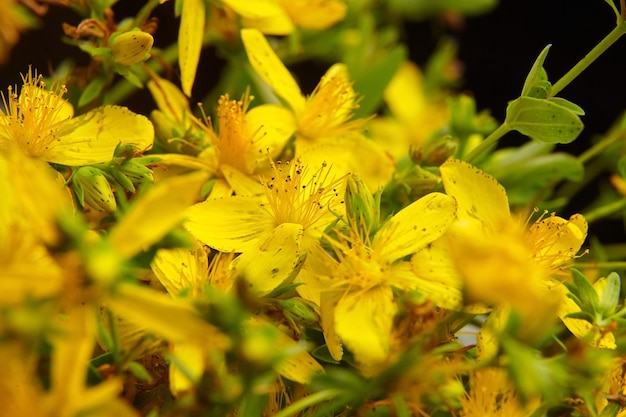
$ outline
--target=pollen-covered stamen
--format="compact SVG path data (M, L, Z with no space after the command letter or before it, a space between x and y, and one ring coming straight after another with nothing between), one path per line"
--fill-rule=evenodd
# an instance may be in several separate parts
M345 136L353 132L359 131L365 123L364 119L351 120L355 109L359 108L357 97L348 78L338 76L323 77L313 92L308 98L304 111L298 118L298 134L310 140L321 138L331 138Z
M342 203L341 197L342 193L337 189L344 177L334 179L330 177L330 170L325 163L314 174L309 174L307 168L298 161L290 161L283 163L279 161L271 164L272 172L271 177L262 179L269 206L277 224L292 223L302 224L305 229L318 226L323 229L326 225L319 225L320 219L332 217L331 208Z
M256 157L257 150L254 145L259 140L260 136L259 131L250 133L246 126L245 117L249 104L254 97L250 96L247 91L240 101L231 100L228 94L221 96L218 102L217 114L219 122L219 134L215 135L211 135L213 139L213 144L217 149L217 154L219 161L219 165L227 165L237 169L242 172L250 174L254 168L251 163L252 158L250 156L254 154ZM209 120L208 126L212 127Z
M66 91L65 86L55 84L47 90L41 76L33 75L31 71L23 78L23 86L18 96L12 87L8 87L8 98L2 94L3 103L7 113L0 124L3 133L0 137L6 140L11 140L18 144L26 153L32 156L39 156L45 153L54 146L59 139L57 133L61 122L71 118L73 112L70 106L63 97Z
M327 236L325 237L331 244L337 257L337 263L332 274L332 286L338 289L341 289L351 293L370 290L384 284L388 281L389 268L389 264L380 258L377 252L375 251L356 234L352 231L349 236L344 236L338 239Z
M566 220L551 213L548 217L546 210L530 227L526 235L526 240L530 248L533 259L550 269L556 274L577 255L586 235L586 230L582 230L580 226L581 220L585 222L581 215L575 215Z

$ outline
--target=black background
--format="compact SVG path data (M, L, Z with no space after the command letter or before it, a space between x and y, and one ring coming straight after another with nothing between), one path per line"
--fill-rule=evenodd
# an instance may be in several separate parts
M505 0L489 14L466 19L461 29L448 29L437 19L425 22L408 22L403 29L413 59L422 65L434 48L437 37L443 31L450 35L458 45L459 57L464 65L462 89L473 94L479 109L489 109L498 120L502 120L507 102L519 96L525 77L538 53L548 44L553 44L545 64L550 80L555 82L615 26L615 16L604 0L529 0L521 1ZM579 138L567 148L570 152L579 153L588 146L593 136L605 132L626 107L626 39L621 39L576 80L561 92L561 96L581 106L587 113L583 118L585 129ZM0 68L0 88L20 83L20 73L24 73L30 63L42 73L47 73L66 56L74 56L80 62L87 62L87 57L60 41L62 34L61 23L65 21L75 25L80 21L70 10L53 7L43 21L42 28L23 35L19 45L13 50L10 60ZM203 81L193 89L198 100L216 82L222 65L211 49L203 51L200 71ZM603 222L593 231L608 240L621 240L624 235L622 223ZM153 108L153 103L144 93L132 98L125 104L135 111L146 114ZM166 46L175 40L177 28L161 26L155 37L156 46ZM138 1L122 0L115 7L119 17L136 12ZM172 0L155 11L163 22L172 22ZM584 191L591 199L595 192L592 187ZM578 205L584 206L585 195ZM560 213L565 216L572 213ZM579 208L574 205L571 210Z

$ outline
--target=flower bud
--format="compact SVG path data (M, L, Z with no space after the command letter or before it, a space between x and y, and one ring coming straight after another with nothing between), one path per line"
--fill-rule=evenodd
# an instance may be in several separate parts
M305 326L314 326L318 324L320 319L316 310L309 301L297 297L292 298L277 300L276 303L282 310L285 317L297 324L301 324Z
M111 36L110 45L111 52L114 62L126 66L131 66L145 60L149 57L149 53L154 42L154 38L148 33L138 30L121 33L116 33Z
M346 214L349 220L353 224L358 225L360 230L366 230L371 236L379 227L380 205L380 194L372 195L369 189L360 176L353 174L347 178L347 184L344 198L346 207Z
M114 212L116 209L116 201L113 192L109 183L103 172L96 168L87 166L78 168L74 173L72 177L72 183L73 189L80 204L84 206L86 204L100 211Z
M448 135L435 138L432 138L424 143L423 145L416 148L411 148L409 152L413 162L419 165L426 166L439 166L449 158L454 155L458 147L457 141Z

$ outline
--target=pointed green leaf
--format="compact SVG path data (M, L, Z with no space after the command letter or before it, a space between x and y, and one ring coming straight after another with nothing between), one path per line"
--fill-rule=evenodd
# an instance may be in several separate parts
M562 98L558 97L552 97L548 99L548 101L552 102L571 111L577 115L581 116L585 114L584 110L579 106L574 103Z
M572 276L575 288L576 294L581 303L580 307L584 312L595 313L598 309L599 302L598 295L591 283L587 279L579 270L572 269Z
M505 122L512 130L516 130L525 135L537 140L548 143L568 143L573 141L579 135L583 128L583 124L578 115L567 108L547 99L540 99L529 97L520 97L508 104Z
M78 102L79 107L83 106L91 102L99 96L102 92L103 88L106 83L105 79L101 77L97 77L92 80L82 92Z
M538 98L548 98L551 85L548 79L547 74L543 66L546 57L551 46L552 45L547 45L541 52L535 61L529 73L526 78L522 91L521 96L526 96Z
M355 112L354 117L356 118L368 116L375 112L382 102L384 92L391 79L407 56L407 50L402 46L397 46L383 58L375 62L367 71L363 71L356 75L354 82L354 89L362 99L359 103L359 107Z

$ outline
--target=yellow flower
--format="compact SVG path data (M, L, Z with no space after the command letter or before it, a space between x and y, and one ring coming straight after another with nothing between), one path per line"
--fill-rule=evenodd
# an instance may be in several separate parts
M149 120L143 116L135 114L121 106L104 106L75 117L72 105L63 98L65 87L56 84L47 89L42 77L29 71L23 79L23 85L19 94L9 87L7 97L3 97L5 112L0 113L0 147L6 147L10 143L15 143L28 155L53 163L72 166L88 165L110 161L117 146L121 144L132 144L140 153L152 147L154 130Z
M182 122L187 120L190 125L204 134L206 147L198 153L197 158L188 155L172 154L155 155L165 164L205 170L215 176L217 180L211 191L211 197L228 196L234 191L240 195L255 195L263 192L257 178L260 172L267 168L269 159L277 156L284 147L286 139L279 143L274 141L278 136L265 134L263 115L255 109L248 110L250 102L253 98L246 93L241 100L231 100L228 95L221 96L218 102L217 114L218 132L216 132L210 119L206 118L206 124L202 124L187 110L176 114L185 108L177 104L185 98L173 93L178 91L165 80L159 80L158 86L152 83L151 90L162 108ZM171 95L179 98L169 103ZM169 92L166 98L164 94L165 90Z
M392 162L382 148L372 141L366 139L363 135L364 119L353 119L353 111L358 106L356 94L353 89L346 66L342 64L335 64L326 73L310 96L305 97L294 79L275 53L261 32L255 29L243 29L241 35L250 63L260 78L270 86L273 90L287 105L265 104L257 108L259 121L263 121L268 135L277 135L276 142L283 143L286 139L295 134L295 144L296 156L306 163L317 164L324 160L333 166L336 172L349 173L358 173L366 182L371 189L375 190L386 183L390 177L393 169Z
M236 196L208 200L190 208L185 226L202 243L220 251L242 253L233 262L232 268L235 275L245 279L252 290L259 295L266 295L282 283L294 278L307 258L309 263L323 252L319 242L324 230L342 211L343 179L333 179L325 165L313 173L297 160L285 163L276 162L272 167L271 176L263 179L264 196Z
M514 218L511 214L505 190L493 177L466 163L458 160L449 160L440 167L441 175L446 193L455 198L458 204L457 220L452 228L449 241L452 259L463 280L465 294L469 302L478 301L512 308L523 314L527 321L528 331L543 329L549 324L550 315L558 315L571 332L581 339L591 330L591 325L583 320L566 318L566 315L579 310L573 301L566 296L567 291L560 281L567 272L567 268L582 246L587 232L587 224L583 216L577 213L567 220L554 215L540 218L527 229L524 221Z
M391 113L389 117L377 117L371 121L372 136L377 142L384 143L385 148L397 160L407 156L410 146L418 147L426 142L431 136L448 123L449 117L449 110L444 97L436 95L428 95L424 90L422 75L420 69L412 62L406 61L399 69L390 82L385 91L384 97Z
M462 406L461 417L530 417L536 412L540 405L539 399L530 400L526 404L522 404L516 393L513 385L507 376L506 370L500 368L490 367L475 370L470 373L469 380L469 391L460 400Z
M317 282L304 281L318 290L318 300L321 311L322 325L328 348L334 359L340 360L343 355L341 344L345 344L367 372L385 361L389 353L393 320L397 309L394 299L394 288L405 291L419 289L420 282L412 271L409 262L401 260L425 247L443 234L454 219L456 207L453 199L441 193L431 193L408 206L389 219L377 232L370 241L363 241L358 231L353 231L350 236L332 242L337 258L326 257L329 271L328 276L316 276Z
M242 26L248 28L254 28L266 34L275 35L287 35L291 33L298 27L306 29L312 29L321 30L330 27L343 19L347 10L346 2L338 0L230 0L224 0L222 3L229 7L242 17Z

